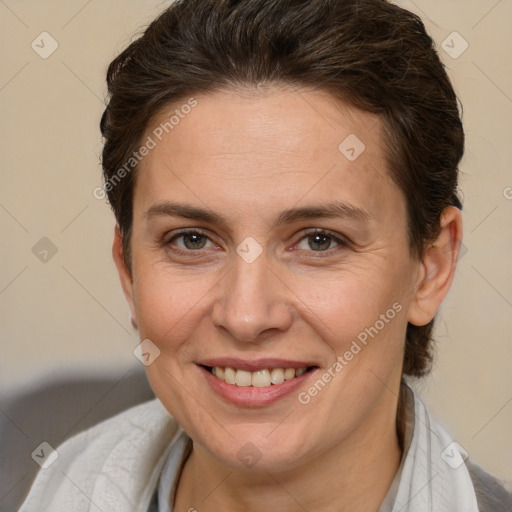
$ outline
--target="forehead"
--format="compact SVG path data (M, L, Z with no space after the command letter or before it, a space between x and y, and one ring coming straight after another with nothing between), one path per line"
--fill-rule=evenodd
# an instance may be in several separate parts
M376 213L400 195L389 175L385 161L381 121L377 116L361 111L339 101L327 93L317 91L272 89L264 91L224 91L194 96L195 107L182 108L191 102L189 98L172 105L152 122L145 136L154 139L155 145L139 165L135 195L135 211L146 209L155 202L186 197L189 201L212 207L216 205L235 214L243 214L243 207L262 212L302 201L310 203L334 198L362 204Z

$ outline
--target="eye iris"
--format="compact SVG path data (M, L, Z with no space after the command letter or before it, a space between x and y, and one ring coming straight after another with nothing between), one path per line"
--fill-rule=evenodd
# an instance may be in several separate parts
M322 251L329 249L331 243L331 239L329 236L322 234L315 234L308 237L308 243L310 248Z
M204 247L206 242L206 238L203 235L195 233L187 234L183 235L184 246L188 249L200 249Z

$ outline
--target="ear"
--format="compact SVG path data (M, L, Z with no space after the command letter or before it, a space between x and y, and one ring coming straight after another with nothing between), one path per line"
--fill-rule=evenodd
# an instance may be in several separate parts
M122 236L119 224L116 224L112 249L112 254L119 276L122 288L130 310L132 327L137 328L137 324L135 308L133 298L133 279L130 271L126 266L123 255Z
M451 206L444 209L441 218L441 227L440 232L434 243L428 248L422 261L413 300L408 312L408 321L417 326L424 326L433 319L450 288L455 271L462 238L462 218L460 210L455 207Z

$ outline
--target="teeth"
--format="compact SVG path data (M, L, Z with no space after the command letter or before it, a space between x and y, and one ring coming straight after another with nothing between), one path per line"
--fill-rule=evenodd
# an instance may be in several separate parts
M252 373L251 383L253 387L263 387L271 385L271 379L269 370L265 369L264 370L260 370Z
M295 376L296 370L292 368L288 368L284 370L284 379L286 380L290 380L294 378Z
M235 383L237 386L241 386L246 387L251 386L251 372L246 371L242 370L237 370L236 373L235 379Z
M307 371L306 367L294 369L295 368L284 368L263 369L253 372L242 370L238 370L228 367L224 368L216 366L212 368L211 373L219 379L229 384L236 385L242 387L265 387L280 384L286 380L290 380L303 374Z
M235 384L236 371L233 369L228 367L224 369L224 381L229 384ZM222 380L222 379L216 371L215 375ZM223 370L219 367L215 367L214 369L219 369Z
M214 367L212 370L213 374L219 378L219 379L224 380L224 369L221 367Z
M274 370L273 368L270 374L270 379L272 384L279 384L283 382L284 382L284 370L280 368L275 368Z

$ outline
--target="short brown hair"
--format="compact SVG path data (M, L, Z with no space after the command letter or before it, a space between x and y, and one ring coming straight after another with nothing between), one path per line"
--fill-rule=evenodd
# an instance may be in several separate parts
M153 118L171 104L196 94L256 85L292 85L318 88L364 111L376 114L381 118L385 132L387 162L390 175L406 197L408 230L411 253L419 259L439 233L441 213L449 205L462 208L457 196L458 166L464 150L464 135L455 93L430 37L418 16L384 0L177 0L149 25L141 37L132 42L109 66L107 77L109 101L101 120L101 130L104 140L102 160L104 179L107 184L138 147ZM407 325L403 374L420 377L431 369L433 320L425 326ZM131 269L130 240L132 221L132 202L136 173L136 168L106 192L121 230L126 266Z

